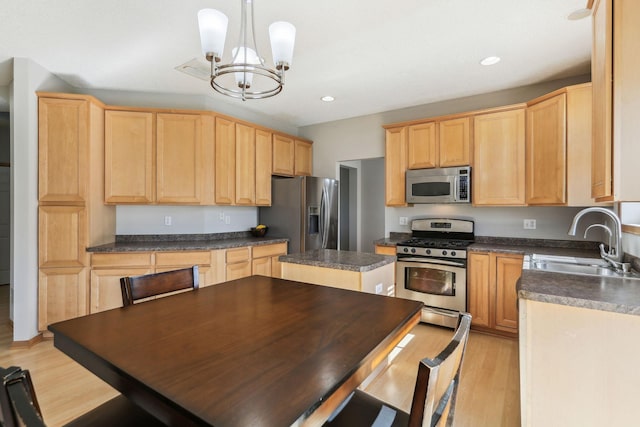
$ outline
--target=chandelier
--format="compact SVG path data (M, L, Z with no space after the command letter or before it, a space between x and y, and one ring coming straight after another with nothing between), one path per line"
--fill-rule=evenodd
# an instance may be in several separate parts
M203 54L211 64L210 84L215 91L228 96L244 100L251 99L259 99L271 97L281 92L284 84L285 71L289 69L292 59L296 29L291 23L280 21L272 23L269 27L269 33L273 59L275 67L271 68L267 66L264 59L259 53L256 43L253 10L253 0L241 0L241 20L240 31L237 44L232 50L231 62L224 64L220 64L223 56L228 22L227 16L218 10L212 9L203 9L198 12L198 18L202 49Z

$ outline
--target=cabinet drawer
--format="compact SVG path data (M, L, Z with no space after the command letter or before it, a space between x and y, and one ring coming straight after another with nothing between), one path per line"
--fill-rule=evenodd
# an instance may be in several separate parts
M241 248L228 249L226 252L226 263L234 263L248 261L250 260L251 252L250 253L251 247L243 247Z
M260 258L270 256L286 254L287 252L287 243L278 243L280 244L261 245L253 247L253 258Z
M163 266L181 266L204 265L210 265L211 261L210 255L210 251L182 251L178 252L156 252L156 266L160 267Z
M136 266L141 266L146 267L152 265L152 252L127 252L125 253L93 253L91 257L91 266L100 268L103 267Z

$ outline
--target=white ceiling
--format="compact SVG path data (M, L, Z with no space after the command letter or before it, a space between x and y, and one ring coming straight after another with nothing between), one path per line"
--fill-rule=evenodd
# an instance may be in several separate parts
M206 7L219 9L229 16L229 30L225 55L230 53L230 44L236 40L241 0L0 0L0 86L7 86L12 78L11 57L28 57L75 87L210 96L221 102L229 102L298 126L330 121L429 103L588 73L591 47L591 18L571 22L566 17L575 10L585 7L587 0L327 0L313 2L300 0L254 0L257 38L262 56L272 61L268 43L268 25L275 20L289 21L298 28L292 68L287 74L284 92L274 98L242 102L213 92L206 82L176 71L175 67L201 55L196 13ZM490 55L502 56L500 64L489 67L479 66L479 60ZM337 99L332 104L319 101L323 95L332 95Z

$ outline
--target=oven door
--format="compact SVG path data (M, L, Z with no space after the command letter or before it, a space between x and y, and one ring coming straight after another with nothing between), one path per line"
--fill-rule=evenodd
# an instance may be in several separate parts
M396 264L396 293L398 297L422 301L426 306L438 309L450 310L457 312L466 312L466 260L446 260L422 258L400 258Z

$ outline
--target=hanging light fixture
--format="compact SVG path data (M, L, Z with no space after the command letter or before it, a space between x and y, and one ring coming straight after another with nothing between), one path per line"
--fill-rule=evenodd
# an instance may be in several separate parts
M273 60L275 67L270 69L265 63L264 57L260 56L255 38L255 31L253 11L253 0L241 0L241 22L239 38L237 44L232 50L231 62L224 64L218 64L222 61L228 23L228 17L216 9L203 9L198 12L199 27L203 54L211 64L211 78L210 82L213 89L222 94L243 100L268 98L281 92L283 88L285 72L291 66L296 30L291 23L280 21L272 23L269 27L269 31Z

